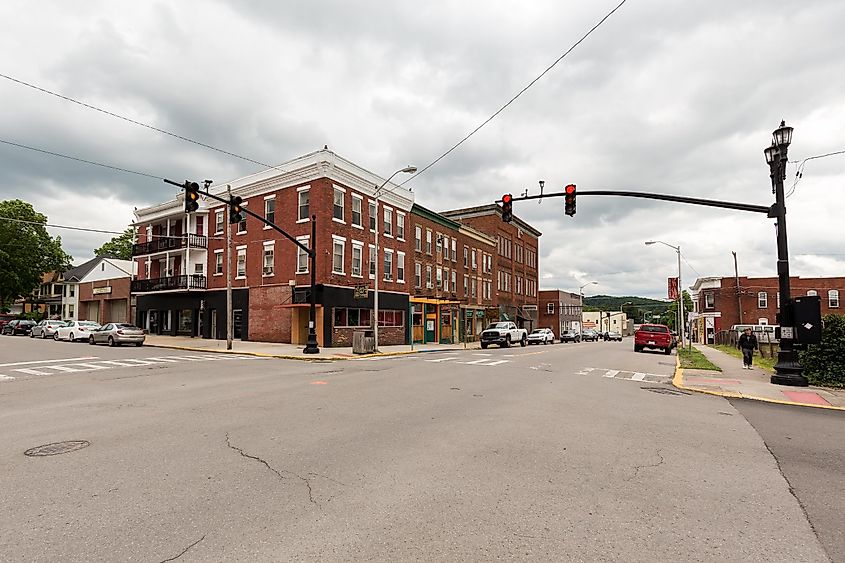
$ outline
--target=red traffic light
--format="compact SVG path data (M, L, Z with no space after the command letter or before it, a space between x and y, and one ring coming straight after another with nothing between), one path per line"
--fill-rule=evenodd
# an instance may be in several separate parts
M502 201L504 203L510 203L512 200L513 196L510 194L505 194L504 196L503 194Z
M565 187L565 193L568 194L574 194L576 191L576 187L574 184L570 184Z

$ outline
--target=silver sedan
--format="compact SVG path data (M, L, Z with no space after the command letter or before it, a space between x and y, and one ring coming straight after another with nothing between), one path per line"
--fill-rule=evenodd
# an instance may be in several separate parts
M88 340L90 345L106 343L110 346L117 346L123 344L133 344L136 346L142 346L145 340L145 336L143 330L133 325L124 323L107 323L107 324L91 332Z
M33 327L30 333L30 337L34 338L38 337L43 339L52 338L58 328L65 325L66 321L56 320L43 320Z

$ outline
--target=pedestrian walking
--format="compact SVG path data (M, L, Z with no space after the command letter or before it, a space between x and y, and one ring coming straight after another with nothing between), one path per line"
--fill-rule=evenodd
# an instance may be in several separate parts
M758 349L758 342L756 337L752 332L751 328L746 328L740 337L738 343L738 348L742 351L743 359L743 369L752 369L752 365L754 350Z

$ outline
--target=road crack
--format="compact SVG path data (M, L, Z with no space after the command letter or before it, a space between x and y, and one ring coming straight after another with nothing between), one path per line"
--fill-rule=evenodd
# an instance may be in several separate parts
M201 538L197 540L188 546L176 556L166 559L161 561L161 563L165 563L176 560L182 556L195 546L205 539L206 535L204 534Z
M637 477L638 474L641 469L650 468L654 468L664 464L665 458L662 456L661 449L657 449L656 454L659 458L659 462L652 464L648 464L635 466L633 475L626 479L623 479L627 482L632 480Z
M232 444L229 437L228 431L226 434L226 443L229 448L235 450L243 457L257 461L262 464L278 476L280 480L285 480L286 478L284 474L290 475L297 478L305 484L308 492L309 501L319 508L321 508L320 504L315 499L313 495L313 490L309 479L291 471L283 469L279 470L270 465L267 461L257 456L247 453L239 447Z

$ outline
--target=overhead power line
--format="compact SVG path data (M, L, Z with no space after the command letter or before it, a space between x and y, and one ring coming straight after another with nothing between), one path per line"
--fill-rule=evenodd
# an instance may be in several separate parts
M544 76L584 41L599 27L619 9L625 4L627 0L623 0L609 12L566 51L561 55L541 73L524 87L515 95L489 117L449 149L423 168L399 185L403 185L413 180L425 172L451 153L501 113Z
M145 123L73 98L47 89L25 81L0 73L0 77L24 86L104 114L178 139L187 142L234 157L242 160L268 168L282 170L279 168L233 152L213 146L209 144Z
M808 157L800 161L790 161L798 164L794 181L791 187L785 197L790 197L794 193L799 182L803 177L803 172L807 162L813 160L838 155L845 154L845 150L836 151Z
M77 231L90 232L103 234L121 235L125 233L123 232L74 226L45 223L35 221L31 221L8 217L0 216L0 221L6 221L24 224L34 225L61 229ZM151 237L161 239L184 239L187 234L179 235L162 235L152 234ZM225 237L218 237L208 236L207 239L212 240L223 240Z
M118 171L142 176L162 180L162 177L143 172L136 171L120 167L83 159L25 145L2 139L0 139L0 143L1 143L49 155L76 161L88 164Z

